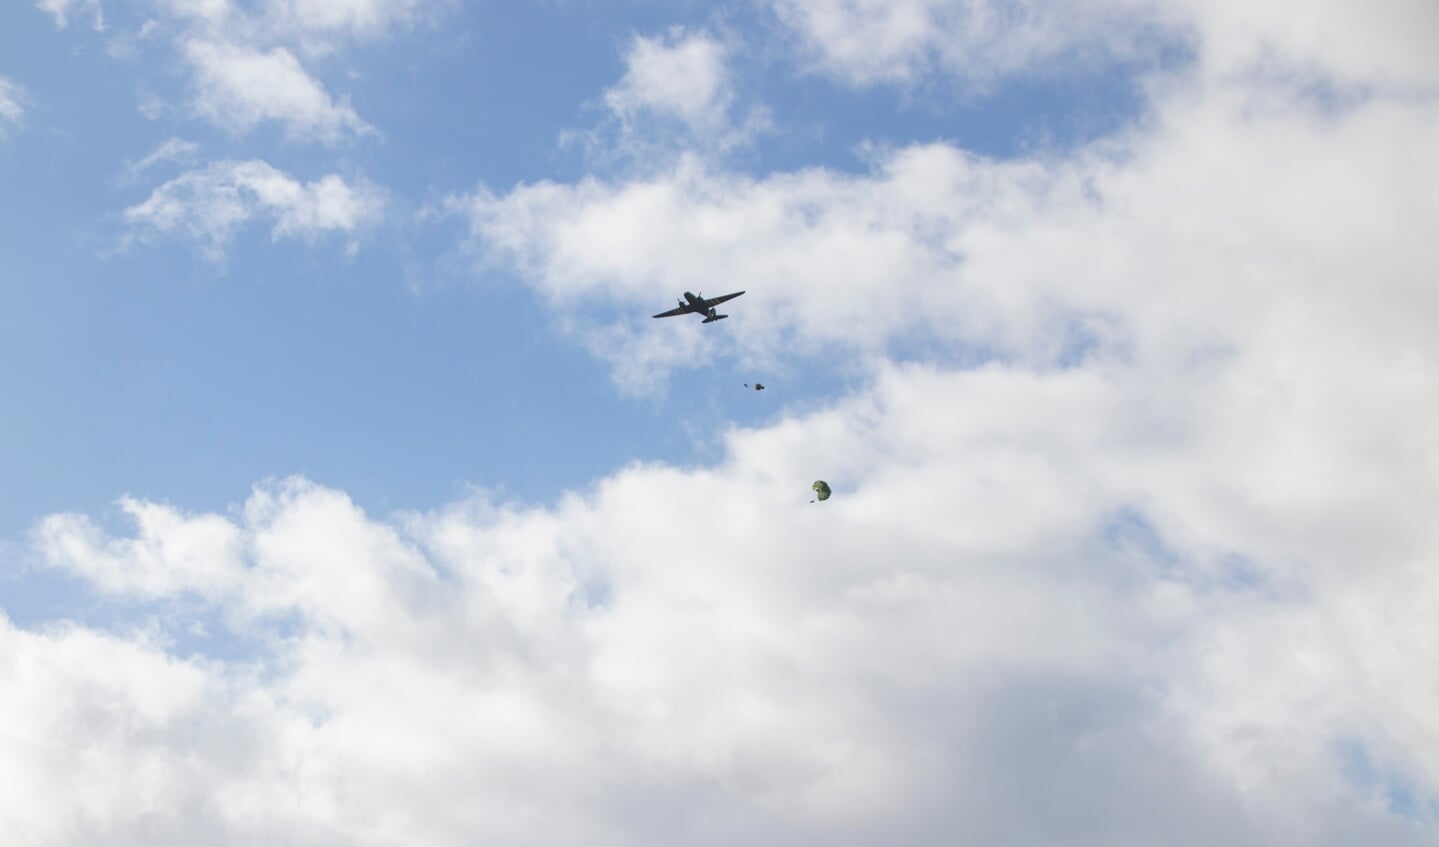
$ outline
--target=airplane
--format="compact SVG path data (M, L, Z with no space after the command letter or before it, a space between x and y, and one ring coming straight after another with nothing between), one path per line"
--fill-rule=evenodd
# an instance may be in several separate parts
M654 319L693 313L706 315L702 323L708 323L726 318L728 315L716 314L715 307L719 304L744 294L745 290L708 299L686 291L683 298L678 300L678 306L673 309L654 315Z

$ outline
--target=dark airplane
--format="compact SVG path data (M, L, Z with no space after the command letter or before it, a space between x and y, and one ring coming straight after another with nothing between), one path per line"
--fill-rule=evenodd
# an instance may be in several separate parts
M708 323L726 318L728 315L716 314L715 307L719 304L739 296L746 292L742 291L707 299L686 291L683 299L679 299L677 308L654 315L654 319L694 313L706 315L702 323Z

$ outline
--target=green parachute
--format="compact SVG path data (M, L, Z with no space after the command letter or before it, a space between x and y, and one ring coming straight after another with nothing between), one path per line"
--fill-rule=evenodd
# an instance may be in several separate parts
M823 501L828 499L832 493L829 484L822 480L817 480L812 484L812 488L816 493L816 500Z

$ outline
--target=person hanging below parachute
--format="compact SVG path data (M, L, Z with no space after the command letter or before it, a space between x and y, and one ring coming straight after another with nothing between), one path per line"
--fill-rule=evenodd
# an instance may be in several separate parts
M832 492L828 483L822 480L816 480L812 485L812 490L816 492L816 499L809 501L812 503L818 501L823 501L829 498Z

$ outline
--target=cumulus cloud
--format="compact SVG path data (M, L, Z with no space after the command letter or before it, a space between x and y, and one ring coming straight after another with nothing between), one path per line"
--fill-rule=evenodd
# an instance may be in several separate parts
M694 156L643 179L521 185L502 196L482 189L467 204L478 245L564 309L578 302L611 303L640 317L592 345L619 363L647 357L661 371L702 354L826 348L883 361L895 343L923 334L945 355L995 362L977 370L879 365L876 387L826 412L736 436L720 468L680 475L696 490L677 514L715 504L728 516L747 512L712 488L751 467L760 514L779 509L767 487L819 475L851 481L842 539L804 537L824 552L824 576L799 552L741 518L729 558L705 559L774 614L728 605L701 582L702 624L750 633L782 620L787 634L844 633L851 603L889 611L831 653L895 696L874 709L911 720L936 712L957 718L907 741L865 723L844 725L866 767L896 786L947 784L993 804L960 817L991 843L1156 841L1140 797L1165 798L1166 818L1198 843L1410 842L1432 840L1439 786L1435 770L1434 640L1423 611L1435 601L1439 462L1427 424L1439 411L1432 380L1436 208L1432 197L1439 118L1429 101L1382 88L1341 106L1296 95L1291 83L1206 64L1205 72L1164 83L1143 126L1065 157L993 161L940 142L879 152L868 175L816 170L758 178L730 173ZM746 319L720 334L677 325L674 338L707 339L671 358L630 332L676 283L717 292L745 279ZM811 598L863 571L821 625L775 599L788 586ZM763 572L779 586L747 580L750 539L779 552ZM897 818L942 824L916 787ZM1096 825L1066 817L1066 804L1114 811ZM994 811L1020 795L1046 809L1031 817ZM1126 799L1087 793L1091 765ZM889 755L922 743L937 771ZM610 576L611 591L644 591L650 580ZM826 702L847 703L859 684L824 691ZM806 532L811 515L783 516L785 532ZM934 686L909 697L892 674ZM728 680L722 690L784 690ZM638 680L663 659L632 663ZM815 773L815 764L760 773ZM1196 822L1224 818L1222 833Z
M305 184L261 161L224 161L185 173L156 189L147 200L124 211L125 220L143 232L182 235L199 242L207 255L218 261L235 232L255 219L273 218L272 237L312 238L327 232L352 234L380 218L384 202L379 190L365 183L351 185L334 173Z
M1064 157L992 161L941 142L878 152L872 173L853 175L818 169L755 178L719 169L698 157L683 158L670 170L635 181L540 182L499 194L484 189L457 204L469 213L476 245L490 260L509 265L562 309L584 303L616 305L640 323L679 288L714 292L747 287L745 320L715 337L720 349L760 361L782 350L881 353L917 332L946 346L1053 367L1086 350L1119 356L1139 344L1147 354L1184 358L1275 338L1252 327L1285 316L1297 299L1326 314L1363 314L1377 344L1394 345L1393 329L1427 349L1427 335L1404 304L1432 301L1419 270L1436 260L1425 233L1434 211L1424 188L1435 167L1427 152L1439 139L1434 112L1420 103L1376 97L1337 116L1319 105L1250 87L1198 81L1173 88L1155 107L1147 126ZM693 351L595 346L618 362L647 356L659 371L685 362ZM1393 298L1377 298L1355 280L1380 278L1392 287ZM1284 325L1309 344L1304 325ZM678 337L694 328L664 329Z
M21 817L33 831L63 830L70 840L202 834L213 844L261 836L297 844L420 838L427 843L731 843L738 837L765 843L945 843L959 825L993 843L1150 843L1429 843L1434 823L1421 812L1393 812L1382 799L1403 789L1425 803L1439 791L1433 723L1436 642L1424 637L1439 582L1421 563L1439 538L1403 511L1311 513L1276 481L1210 450L1227 416L1195 414L1190 440L1134 439L1154 426L1142 378L1097 365L1047 373L996 365L961 372L930 366L889 367L855 397L759 429L731 431L720 463L691 471L634 465L544 508L513 506L482 495L427 513L373 519L341 493L298 478L265 484L224 517L126 500L135 533L112 537L80 515L53 515L36 530L43 560L160 616L150 635L115 636L73 625L41 634L5 627L9 652L48 671L7 680L10 725L33 726L47 697L78 706L43 716L51 736L86 743L85 792L50 792ZM256 655L235 663L179 655L166 645L199 614L217 615ZM64 773L71 745L29 746L9 739L3 760L24 773ZM1357 570L1331 538L1346 534L1396 539ZM1251 428L1258 446L1272 450L1297 428L1293 418ZM820 467L837 491L824 506L809 504L807 483ZM1246 411L1264 419L1289 406L1295 394L1279 390ZM104 777L137 760L146 762L143 784ZM1346 452L1321 461L1350 467L1373 458ZM693 515L715 520L715 532L696 538ZM1356 754L1371 764L1363 780L1350 767Z
M277 121L294 138L334 143L347 134L373 133L374 129L364 122L346 102L333 100L323 86L306 72L294 55L282 47L261 52L225 43L195 40L185 44L185 54L197 73L197 96L195 107L200 115L217 124L241 132L249 131L264 121Z
M743 305L748 315L736 345L759 359L780 351L816 352L831 344L874 353L899 332L944 324L951 331L985 332L1005 303L981 301L1015 296L962 284L958 244L948 243L969 223L991 218L1007 203L1022 217L1054 191L1075 199L1081 186L1034 164L1006 165L983 161L950 147L941 145L903 150L884 161L872 176L853 176L819 169L757 178L716 170L695 157L685 157L671 170L642 181L526 185L500 196L482 190L465 203L478 245L493 261L508 262L556 304L613 301L645 318L680 288L717 293L737 287L751 289ZM601 344L617 361L668 368L691 359L696 349L660 344L649 349ZM686 327L668 323L662 333L671 338L688 338Z
M74 624L40 633L5 626L7 726L39 727L64 743L43 748L11 735L2 757L36 792L9 817L59 843L168 837L227 843L263 838L300 844L345 841L664 843L875 843L946 843L959 826L990 843L1429 844L1434 832L1438 642L1428 634L1439 583L1429 565L1439 544L1429 364L1434 358L1422 295L1426 219L1396 231L1425 198L1397 190L1403 157L1333 187L1362 209L1312 199L1299 175L1341 146L1416 135L1413 110L1377 107L1315 139L1311 123L1258 168L1233 173L1254 211L1176 193L1190 181L1217 191L1220 165L1257 146L1224 109L1191 111L1164 132L1170 143L1208 139L1179 162L1150 149L1114 165L1094 210L1080 202L1017 204L1014 214L1057 209L1075 232L1034 219L1010 232L993 220L966 249L995 287L1026 276L997 257L1057 252L1067 269L1047 291L1083 302L1152 248L1174 272L1123 286L1129 347L1057 368L1021 360L958 371L938 364L880 367L870 387L825 407L727 435L721 461L695 470L636 464L541 509L476 497L427 513L374 519L339 492L299 479L264 484L229 514L194 514L150 502L122 501L135 531L115 536L82 515L52 515L34 535L42 560L155 618L151 631L112 634ZM171 646L199 617L215 617L255 655L233 663L182 654ZM1181 269L1222 245L1231 280ZM1199 243L1180 253L1177 238L1150 244L1126 228L1143 223L1156 239L1172 225ZM807 481L823 474L837 491L824 506L808 504ZM1183 212L1161 225L1147 190ZM32 775L61 774L84 791L57 791ZM1082 220L1102 208L1112 241ZM1278 205L1290 218L1249 235ZM694 515L714 520L716 532L697 538ZM142 760L144 780L115 779Z
M172 801L185 805L203 796L195 790L208 782L207 772L222 760L212 756L219 751L243 755L236 747L212 736L220 745L189 761L180 741L195 727L208 722L206 703L225 700L209 688L212 682L203 666L169 657L152 642L65 625L40 633L20 630L0 614L0 664L5 683L0 693L0 715L14 731L3 733L0 781L7 787L0 800L0 819L6 823L7 837L21 844L79 844L96 839L120 843L140 843L147 832L164 831L185 839L185 816Z
M124 499L132 531L108 531L89 515L52 515L35 528L34 553L141 623L68 622L29 630L0 619L0 727L0 778L21 788L0 797L7 830L48 843L229 843L944 844L958 831L983 844L1432 844L1439 821L1439 642L1431 619L1439 601L1435 361L1439 114L1421 98L1377 94L1334 108L1209 64L1213 70L1160 84L1143 126L1066 156L993 161L942 142L877 151L867 174L816 169L754 178L691 155L638 179L546 182L460 198L479 248L563 309L608 304L617 316L586 338L598 353L663 371L704 355L829 351L870 362L868 384L850 395L726 434L720 460L694 469L635 463L538 508L480 495L424 513L369 516L343 493L300 478L262 484L224 515ZM244 222L271 215L277 236L346 228L369 206L334 176L306 185L252 161L188 172L129 213L135 223L221 245ZM744 318L713 327L647 321L678 285L721 292L742 278ZM201 625L237 642L244 658L224 659L187 636ZM892 349L920 335L933 345L908 365ZM823 475L836 491L827 504L809 504L808 482Z
M815 68L853 85L911 84L935 75L951 76L978 90L1010 75L1050 72L1077 62L1151 56L1154 44L1184 42L1199 51L1200 68L1221 73L1283 72L1344 84L1420 87L1432 94L1439 75L1439 62L1430 46L1439 35L1439 10L1425 0L1388 0L1360 7L1337 0L1309 4L1301 14L1284 5L1194 0L1162 4L1147 0L912 0L821 0L814 2L771 0L778 19L795 34Z
M16 83L0 76L0 138L4 137L10 130L19 125L24 114L24 109L22 104L24 97L24 89Z
M216 516L187 519L162 506L126 498L119 504L139 529L136 539L102 542L100 531L85 518L75 515L55 516L44 521L37 530L36 542L48 561L78 573L103 592L138 594L145 597L162 597L190 589L211 597L221 595L234 579L239 556L236 533L228 522Z
M604 100L608 108L623 120L630 120L644 111L673 115L694 132L716 131L724 126L732 100L724 47L713 38L703 34L686 35L681 29L670 33L668 37L650 38L635 36L626 53L626 73L618 84L606 90Z
M816 68L853 84L912 83L933 72L958 75L974 87L983 87L1007 75L1037 70L1044 64L1090 52L1107 54L1132 52L1150 21L1151 4L1138 0L1108 0L1085 2L1062 0L825 0L816 2L773 0L772 6L779 19L797 35Z
M661 35L651 37L635 35L625 50L625 72L620 81L604 90L600 100L606 113L597 127L587 131L569 131L562 136L565 142L581 141L594 162L624 160L648 170L672 161L683 151L702 151L714 156L747 145L770 125L767 110L760 106L740 107L731 63L734 47L706 31L692 31L676 26Z
M273 0L252 4L237 4L224 0L156 0L157 17L148 20L134 39L120 38L111 47L123 55L157 32L170 34L193 73L195 92L193 106L199 117L237 132L246 132L269 120L283 125L290 140L334 144L343 137L376 133L343 98L334 98L312 70L316 60L334 54L358 41L380 38L397 28L430 18L451 5L450 0L347 0L343 2L314 2L310 0ZM63 25L65 11L75 0L45 0L55 7L56 20Z
M1220 72L1253 70L1256 64L1276 64L1333 82L1423 90L1432 96L1439 88L1439 59L1431 48L1439 34L1439 8L1424 0L1383 0L1360 8L1338 0L1326 0L1307 6L1302 14L1280 6L1225 0L1213 3L1189 0L1180 5L1189 23L1201 33L1200 43L1207 65Z
M1337 114L1300 101L1256 115L1250 90L1199 82L1171 91L1143 130L1064 160L993 162L940 143L889 151L863 176L816 171L751 179L691 161L636 183L539 184L470 200L485 244L558 303L600 297L639 307L675 281L716 283L749 261L777 282L752 288L736 344L809 342L873 356L918 328L942 343L990 348L989 365L877 364L869 387L822 407L726 435L720 462L693 470L635 464L541 509L477 497L428 513L372 518L341 493L300 479L264 484L228 515L195 515L154 503L123 501L136 529L117 537L82 515L53 515L36 529L43 561L157 618L151 630L115 634L75 625L44 633L4 629L12 651L49 672L7 680L13 726L39 726L71 743L41 749L14 739L2 759L22 773L72 774L71 749L86 743L84 811L35 803L15 819L78 844L104 835L238 840L595 843L946 843L959 826L987 843L1430 844L1439 794L1434 571L1439 465L1428 423L1439 415L1433 384L1434 149L1439 121L1422 103L1377 98ZM171 645L203 617L254 652L245 662L184 657ZM147 763L143 785L107 777L138 759ZM143 704L111 689L141 683L162 692ZM806 502L816 475L837 490L824 506ZM52 697L89 706L33 716ZM696 536L694 515L715 521L715 533Z

